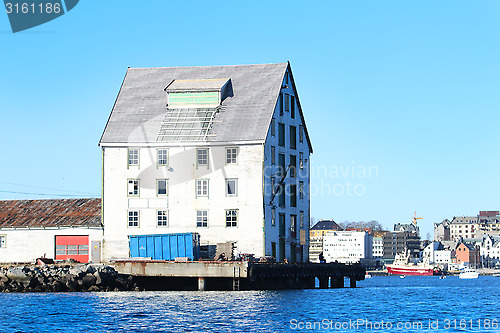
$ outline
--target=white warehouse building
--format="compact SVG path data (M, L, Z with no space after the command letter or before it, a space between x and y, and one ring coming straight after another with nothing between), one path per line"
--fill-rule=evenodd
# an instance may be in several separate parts
M154 68L129 68L101 139L103 179L103 217L104 231L103 260L129 257L128 236L135 235L195 232L200 234L201 245L234 242L237 254L250 253L258 257L271 255L280 261L307 261L310 217L309 174L310 155L312 150L296 88L289 63L258 65Z
M324 257L327 262L335 262L351 264L356 263L361 263L369 261L373 258L373 236L365 231L332 231L324 235L323 240Z

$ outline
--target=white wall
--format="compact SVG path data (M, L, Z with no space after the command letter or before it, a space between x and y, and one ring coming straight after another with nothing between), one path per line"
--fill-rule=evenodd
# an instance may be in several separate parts
M103 222L105 227L103 253L104 259L129 257L128 242L128 235L199 232L201 244L214 244L229 241L237 241L237 252L253 253L257 256L263 256L264 252L262 227L263 223L262 194L262 172L263 144L237 145L230 144L218 146L194 146L184 147L162 146L169 149L169 166L157 166L157 147L140 147L140 166L127 166L127 148L104 147L104 187ZM228 229L225 225L225 209L239 209L238 227ZM196 197L195 188L195 179L209 179L209 197ZM238 178L238 197L226 197L225 186L225 178ZM209 147L209 167L197 167L196 149ZM140 197L127 197L127 179L140 179ZM207 228L196 228L196 210L208 210L209 218ZM140 227L128 227L127 212L130 209L140 210ZM226 165L226 147L239 147L237 165ZM156 193L156 179L168 179L168 196L159 198ZM167 209L169 216L169 227L157 227L157 209Z
M346 263L354 263L358 262L363 258L372 258L373 242L373 237L366 232L346 231L334 231L326 234L323 238L324 257L327 262L332 262L336 261Z
M31 229L23 228L0 228L0 235L6 236L5 248L0 248L0 262L34 262L37 258L45 256L48 258L55 259L55 235L89 235L89 256L91 251L90 246L92 241L102 241L103 237L103 233L102 228L76 228L35 228Z

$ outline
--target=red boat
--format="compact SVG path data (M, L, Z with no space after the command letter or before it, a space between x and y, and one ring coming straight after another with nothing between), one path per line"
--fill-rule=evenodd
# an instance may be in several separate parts
M408 250L400 254L396 254L396 256L393 264L387 264L386 267L389 274L404 275L411 275L426 276L437 275L441 274L433 265L428 264L428 258L425 258L424 262L416 263L412 263L410 259L410 254Z

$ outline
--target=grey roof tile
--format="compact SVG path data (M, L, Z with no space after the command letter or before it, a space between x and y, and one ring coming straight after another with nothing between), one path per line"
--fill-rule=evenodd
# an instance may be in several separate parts
M273 64L224 66L190 67L136 68L129 68L100 142L100 144L122 143L151 143L156 142L160 128L165 117L167 96L164 89L174 80L231 79L233 95L226 98L222 103L222 108L216 115L207 140L218 142L249 141L264 141L266 137L288 63Z

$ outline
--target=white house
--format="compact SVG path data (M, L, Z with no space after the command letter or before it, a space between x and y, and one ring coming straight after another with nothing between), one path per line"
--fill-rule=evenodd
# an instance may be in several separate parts
M155 68L129 68L101 139L103 180L103 223L105 227L103 252L104 260L129 257L128 236L133 235L199 232L202 246L234 241L237 253L250 253L256 256L272 256L280 260L307 261L310 217L309 176L310 155L312 150L302 110L289 63L274 64L227 66Z
M10 200L0 201L0 262L34 262L37 258L44 257L59 260L73 259L82 262L100 262L101 248L103 236L103 229L101 223L101 199L50 199L46 200Z
M382 258L383 256L383 237L373 237L373 251L372 249L373 257L376 258Z
M373 249L373 237L368 232L362 231L331 231L324 235L323 240L324 257L327 262L332 262L337 261L341 263L357 263L363 261L363 259L372 259L373 257L372 253Z
M434 263L439 265L441 267L445 268L445 269L449 267L449 266L452 262L453 255L453 251L449 250L447 250L441 249L443 250L438 250L434 251Z

